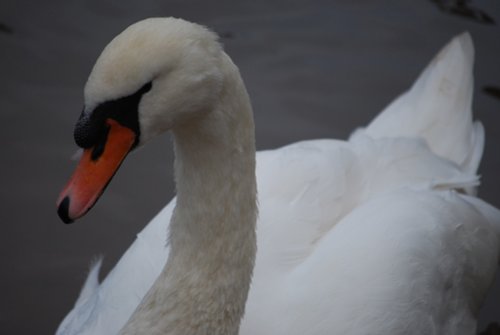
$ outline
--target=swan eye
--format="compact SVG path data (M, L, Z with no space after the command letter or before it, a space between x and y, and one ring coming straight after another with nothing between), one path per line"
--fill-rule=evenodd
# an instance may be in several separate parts
M114 119L122 125L127 127L134 131L136 135L136 141L134 146L139 142L140 132L138 113L138 109L139 103L143 95L151 90L152 86L152 82L148 82L133 94L99 104L93 111L89 112L82 111L74 130L74 139L77 145L82 148L89 148L97 145L99 141L107 130L105 119Z

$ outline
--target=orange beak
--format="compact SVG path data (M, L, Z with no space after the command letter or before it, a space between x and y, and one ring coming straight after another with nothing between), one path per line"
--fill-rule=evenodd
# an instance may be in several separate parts
M104 144L104 148L91 148L85 149L76 169L68 183L64 188L57 201L58 213L61 219L66 223L70 223L86 214L93 206L101 195L123 161L134 145L136 138L135 132L112 119L107 119L106 123L109 128L108 134ZM96 150L103 150L103 151L96 154Z

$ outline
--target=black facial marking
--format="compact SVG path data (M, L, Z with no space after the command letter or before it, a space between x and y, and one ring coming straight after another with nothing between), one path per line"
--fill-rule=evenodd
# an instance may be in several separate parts
M110 118L131 129L136 135L136 139L133 147L135 147L139 141L140 135L140 130L138 116L138 106L142 96L152 88L152 83L148 82L137 91L131 95L114 100L102 103L95 108L92 112L88 113L82 112L76 124L74 131L74 138L77 145L83 148L89 148L98 145L103 145L96 153L96 160L104 149L105 142L107 134L107 126L105 120ZM95 157L93 152L92 157Z
M96 116L91 117L87 115L82 111L77 122L75 126L74 133L74 139L77 145L82 148L88 148L92 147L97 140L98 135L101 131L100 127L97 126L101 125L104 126L104 119L97 120Z
M107 138L109 133L110 127L109 125L105 125L105 129L99 135L99 137L93 148L91 155L91 159L94 161L97 161L104 151L105 146L107 141Z

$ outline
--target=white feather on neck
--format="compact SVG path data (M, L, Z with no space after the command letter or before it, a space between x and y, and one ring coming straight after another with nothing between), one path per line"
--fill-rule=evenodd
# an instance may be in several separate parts
M192 119L173 129L175 148L175 171L177 191L177 204L170 225L170 253L168 261L163 271L120 334L139 334L146 331L150 334L208 334L237 335L248 292L254 263L256 248L255 226L257 213L256 202L254 123L249 99L238 71L227 55L223 53L220 62L221 70L224 76L224 82L220 97L213 110L204 115Z

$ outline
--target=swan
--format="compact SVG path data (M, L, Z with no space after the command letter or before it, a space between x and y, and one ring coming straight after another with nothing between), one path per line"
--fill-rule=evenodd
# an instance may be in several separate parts
M499 260L500 211L475 196L479 180L476 174L484 144L484 131L480 122L471 120L473 47L467 32L456 37L437 54L408 91L397 98L366 127L356 130L347 141L328 139L304 141L255 154L253 117L249 98L236 66L224 52L214 33L199 25L175 18L150 18L131 25L108 44L96 62L85 87L85 107L75 127L75 142L85 150L77 168L58 200L58 214L67 223L84 215L95 203L127 154L158 134L170 129L174 138L175 161L174 165L177 196L145 227L102 283L97 282L100 260L92 267L74 307L60 324L56 334L288 334L475 334L477 313L494 277Z

